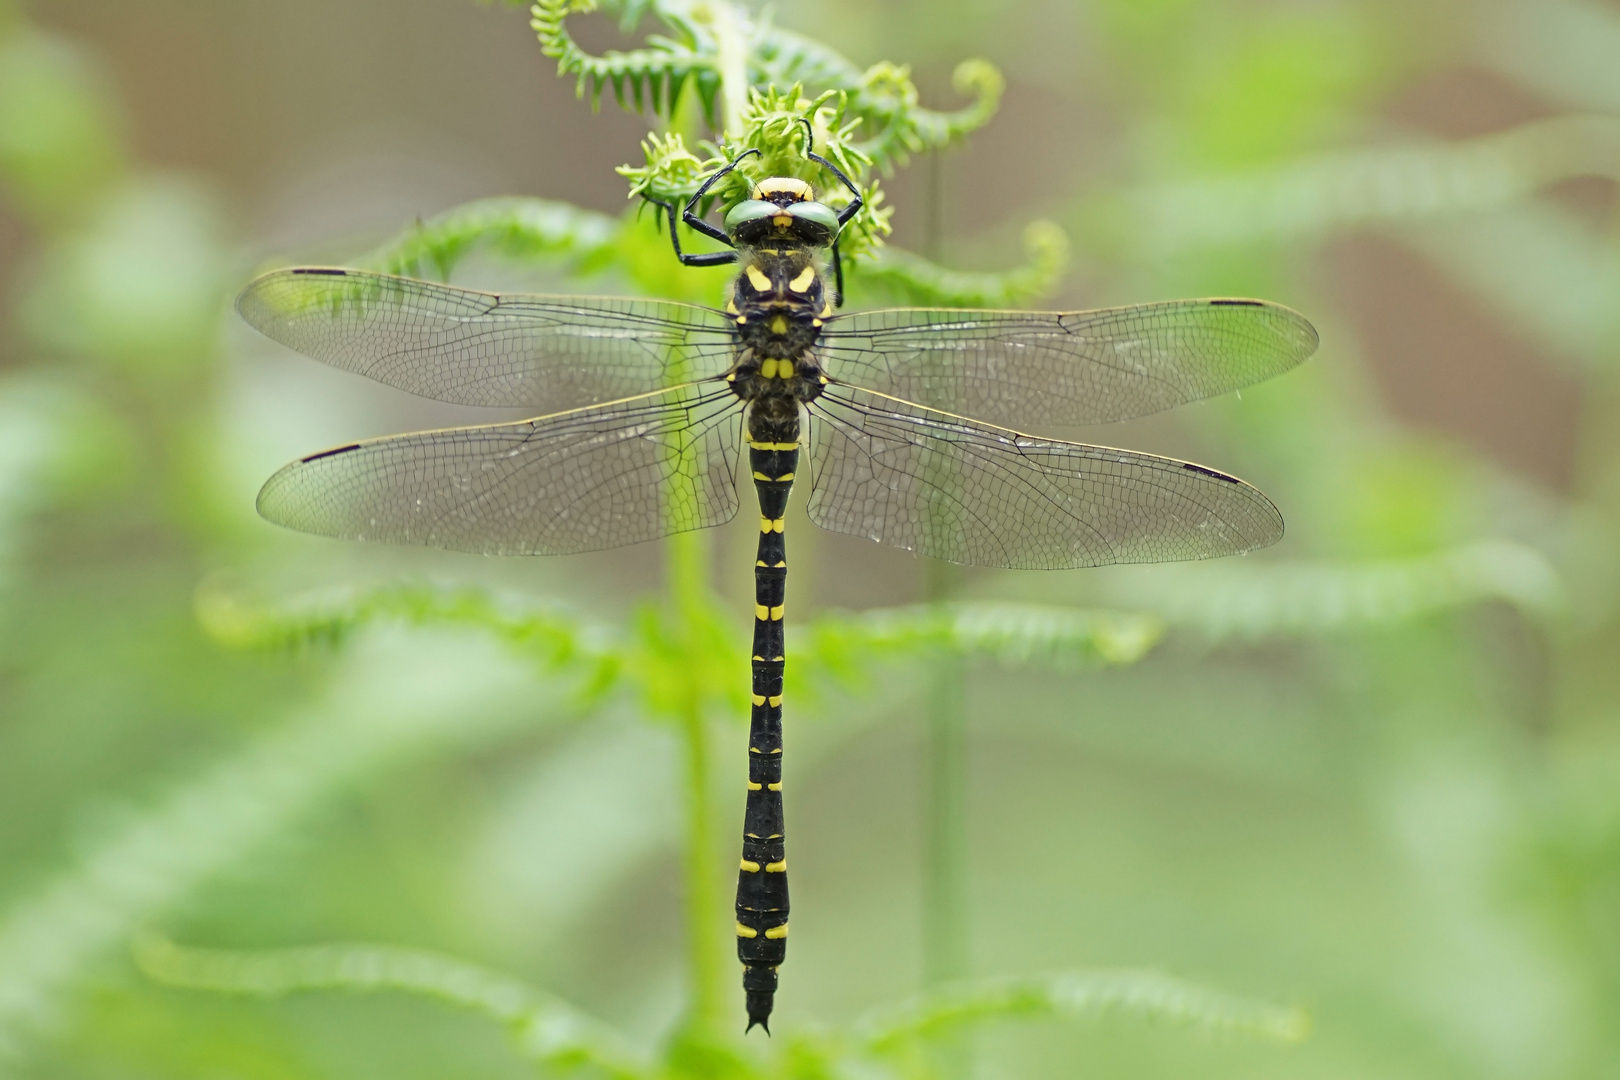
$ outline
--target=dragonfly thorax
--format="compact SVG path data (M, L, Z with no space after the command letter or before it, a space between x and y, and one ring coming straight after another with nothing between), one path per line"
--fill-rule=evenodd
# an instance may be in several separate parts
M819 337L823 322L834 310L816 258L819 252L801 245L744 249L743 269L734 282L726 311L734 317L739 343L758 360L777 359L791 362L803 359Z

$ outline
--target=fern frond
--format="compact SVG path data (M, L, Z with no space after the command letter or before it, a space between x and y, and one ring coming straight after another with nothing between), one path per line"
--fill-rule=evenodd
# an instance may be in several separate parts
M1332 231L1372 224L1396 224L1458 217L1508 206L1551 184L1587 175L1620 180L1620 118L1595 115L1567 115L1525 124L1505 132L1455 141L1369 148L1321 156L1263 171L1192 180L1141 189L1127 196L1123 215L1144 257L1161 258L1175 251L1216 245L1313 240Z
M707 177L747 148L761 151L708 191L697 212L706 214L714 204L729 206L747 197L754 182L766 176L796 176L817 186L818 198L836 208L847 205L851 198L844 187L803 154L805 135L801 121L809 121L814 132L816 152L839 167L861 187L864 205L841 232L841 249L846 259L857 260L881 246L890 229L890 210L876 181L860 183L873 162L853 139L858 122L847 118L848 94L830 90L813 99L804 98L802 88L796 84L782 91L773 87L751 91L740 115L740 132L717 143L702 142L703 157L693 152L679 134L651 135L642 142L645 165L620 167L617 171L630 182L630 194L682 205L689 199Z
M1409 621L1480 602L1504 601L1537 618L1553 618L1565 608L1566 594L1561 578L1544 556L1531 547L1506 541L1488 541L1424 557L1362 564L1306 563L1252 563L1198 564L1196 573L1181 573L1167 566L1154 575L1122 575L1102 584L1101 592L1108 600L1157 611L1174 626L1190 627L1213 641L1331 633Z
M878 610L849 615L823 616L810 624L807 645L796 649L807 664L822 664L835 671L852 670L859 659L907 657L940 650L966 655L984 655L1006 665L1088 663L1131 664L1146 655L1162 636L1162 622L1153 616L1009 603L959 603Z
M1549 346L1547 352L1576 368L1606 372L1613 369L1620 348L1620 254L1620 247L1575 213L1543 202L1505 208L1456 222L1441 222L1401 231L1398 241L1418 251L1486 303L1488 309L1515 325L1532 338Z
M1280 1007L1224 994L1152 972L1119 971L966 981L926 993L898 1007L882 1010L860 1023L861 1042L868 1051L878 1054L892 1053L912 1043L990 1020L1054 1017L1073 1019L1122 1014L1175 1023L1201 1029L1287 1042L1302 1040L1309 1032L1308 1016L1300 1009Z
M953 112L938 112L921 107L908 66L880 63L863 73L859 87L852 97L855 112L865 120L870 134L860 147L887 171L893 164L904 164L910 154L940 149L985 125L996 114L1006 83L998 68L986 61L972 58L960 63L953 74L953 85L959 93L975 98L969 106Z
M649 47L628 52L611 51L599 57L583 52L564 26L568 15L596 10L594 0L537 0L531 10L531 26L539 38L543 54L557 60L559 76L576 75L576 94L583 98L588 90L593 108L599 107L603 92L610 85L621 108L649 109L656 115L671 116L683 89L690 83L700 96L708 122L713 126L720 79L715 62L716 50L713 39L702 33L698 24L682 18L663 4L638 5L633 11L637 18L642 10L652 11L687 38L683 41L664 37L649 38Z
M1012 270L995 272L954 271L913 253L887 246L851 269L850 278L865 288L872 288L897 303L926 305L1000 308L1019 307L1054 292L1068 270L1070 250L1067 234L1054 223L1038 220L1027 225L1023 238L1027 264Z
M265 843L294 829L303 815L334 791L402 762L471 745L487 745L562 712L566 697L560 685L535 681L532 670L481 647L443 637L357 655L340 667L325 696L287 723L253 739L238 752L180 783L152 805L113 821L60 871L12 900L0 915L0 1054L17 1050L26 1038L53 1025L64 998L91 969L127 943L138 928L163 917L222 870L254 855Z
M441 588L426 583L394 584L368 589L344 589L313 593L269 605L260 604L215 582L206 582L196 593L194 608L200 625L216 641L235 648L276 649L341 646L359 629L381 621L401 622L412 626L453 625L476 627L550 669L572 664L596 667L592 685L599 686L615 672L614 649L605 629L586 625L568 611L554 607L539 607L471 588Z
M861 70L835 50L818 41L768 24L760 35L754 61L759 83L776 86L802 85L830 90L854 90L860 85Z
M567 1005L512 977L441 954L399 947L353 944L247 951L183 947L160 937L139 938L132 951L138 967L152 980L172 987L270 998L324 990L357 993L389 991L423 995L488 1016L512 1030L523 1050L539 1063L562 1071L589 1068L623 1080L640 1080L649 1070L630 1059L605 1028Z
M490 198L467 203L411 227L398 237L359 261L360 266L386 273L448 280L458 262L476 249L485 248L505 259L534 261L553 259L562 260L574 274L585 274L602 266L612 255L621 224L616 219L565 203L535 198Z
M866 134L860 148L879 167L887 171L912 153L940 148L985 124L996 112L1005 84L1000 72L985 60L967 60L957 67L952 82L958 92L974 100L961 110L945 112L922 108L908 67L881 62L863 72L829 47L761 20L746 21L747 78L756 91L799 86L812 95L841 92L846 95L850 119L863 123ZM669 117L684 86L695 87L711 127L715 125L715 105L720 86L720 42L707 15L703 16L674 1L606 4L619 10L627 29L644 13L651 13L674 32L674 37L650 35L645 48L594 56L583 51L565 28L568 15L596 10L594 0L536 0L530 20L544 54L558 61L559 75L575 75L578 96L589 94L594 108L610 86L619 105Z

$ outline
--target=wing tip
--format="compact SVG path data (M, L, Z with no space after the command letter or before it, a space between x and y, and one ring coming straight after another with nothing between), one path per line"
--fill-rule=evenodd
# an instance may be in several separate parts
M350 268L319 266L295 266L269 270L253 278L239 293L235 302L235 309L242 318L257 329L271 337L268 328L274 325L275 317L288 314L287 306L278 303L271 294L279 286L287 282L306 277L373 279L387 276Z
M1248 298L1229 297L1208 298L1203 303L1210 307L1238 307L1259 308L1272 315L1281 317L1295 334L1291 336L1299 347L1299 363L1316 353L1320 345L1320 334L1312 322L1297 310L1287 305L1273 301Z

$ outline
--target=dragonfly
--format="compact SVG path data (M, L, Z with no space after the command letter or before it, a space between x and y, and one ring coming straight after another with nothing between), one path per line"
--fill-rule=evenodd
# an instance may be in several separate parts
M807 127L804 156L839 181L851 198L837 211L797 177L765 176L713 226L696 209L713 185L760 151L748 149L707 178L681 210L679 221L726 246L717 252L684 252L674 203L651 199L668 220L673 253L687 266L739 265L723 308L627 297L497 294L352 269L307 267L274 271L250 283L237 301L240 315L270 338L318 360L426 398L463 405L532 408L535 418L354 441L295 460L264 483L256 507L270 522L324 536L504 555L560 555L616 547L729 522L739 510L737 471L743 449L759 506L747 785L734 923L749 1025L768 1032L790 921L782 785L786 506L803 471L809 519L822 528L954 563L997 568L1058 569L1213 558L1265 548L1284 534L1280 512L1257 488L1219 470L1162 456L1025 434L1025 430L1120 421L1235 390L1291 369L1316 351L1318 335L1306 318L1281 305L1250 299L1194 299L1071 312L904 307L843 313L839 235L863 204L860 189L835 165L815 153Z

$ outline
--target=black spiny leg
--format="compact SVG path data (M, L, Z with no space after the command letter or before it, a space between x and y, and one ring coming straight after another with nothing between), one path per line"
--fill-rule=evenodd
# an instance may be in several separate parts
M729 236L721 229L705 221L695 213L695 207L712 185L735 169L741 161L750 156L761 154L757 148L744 151L726 165L707 178L685 205L681 218L689 227L730 247L734 246ZM723 265L737 261L735 251L690 254L684 253L679 242L675 210L672 203L643 195L646 200L663 209L669 220L672 245L678 258L683 265L702 267Z
M801 117L799 121L805 125L807 135L804 153L808 159L819 164L833 173L844 185L852 195L852 201L839 213L838 222L841 230L865 204L858 188L835 164L813 152L813 129L809 119ZM839 237L835 237L832 245L831 256L835 280L834 307L841 307L844 294L841 259L839 247Z
M841 259L838 242L835 238L831 251L831 258L835 281L835 290L832 303L835 308L841 307L844 296L844 290Z
M676 211L672 203L644 196L648 202L661 209L668 217L672 245L679 261L685 266L704 267L724 265L735 262L738 254L733 250L705 253L686 253L682 250L678 235ZM720 232L709 227L703 231L708 234ZM721 233L719 237L729 245L730 241Z

